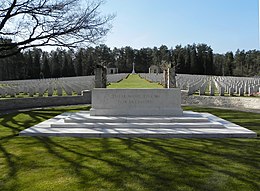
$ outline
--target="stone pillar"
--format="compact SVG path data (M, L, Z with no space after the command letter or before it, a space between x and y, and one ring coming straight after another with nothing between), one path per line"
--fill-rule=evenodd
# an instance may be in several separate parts
M168 88L175 88L176 86L176 78L175 67L171 67L169 68L168 69Z
M168 88L168 70L167 69L163 71L164 75L164 86L163 84L164 88Z
M107 80L107 71L105 67L100 65L97 65L97 66L95 70L95 88L106 88Z
M164 84L164 88L175 88L176 86L176 78L175 67L171 65L166 69L164 71L164 78L165 82Z

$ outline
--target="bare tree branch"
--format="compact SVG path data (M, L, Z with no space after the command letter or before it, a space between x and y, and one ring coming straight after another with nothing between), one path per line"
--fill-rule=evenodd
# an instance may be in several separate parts
M4 41L4 43L0 42L0 59L17 53L22 50L32 47L43 46L61 46L73 48L81 46L83 44L87 45L91 43L96 43L107 34L111 27L110 22L114 17L114 15L108 15L102 16L99 11L100 7L104 1L100 0L51 0L20 0L17 4L17 0L6 0L6 2L0 4L0 39L11 39L11 41Z
M13 3L11 4L9 9L7 9L6 14L2 20L0 24L0 32L4 27L5 25L9 18L10 20L11 16L11 13L13 10L16 4L16 0L13 0Z

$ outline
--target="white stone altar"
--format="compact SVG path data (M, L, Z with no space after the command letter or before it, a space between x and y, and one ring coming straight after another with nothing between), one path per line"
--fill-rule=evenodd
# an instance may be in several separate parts
M226 138L231 137L250 138L257 137L256 133L252 131L207 113L200 113L189 111L182 111L181 106L181 97L179 88L171 89L94 89L92 93L92 107L91 111L82 111L75 113L64 113L20 132L21 136L56 136L85 137L90 138L97 137L102 138L117 137L124 138L122 137L135 138L133 137L152 138Z
M92 91L92 108L90 111L90 115L95 116L183 116L183 111L181 107L181 91L179 88L163 89L113 89L97 88Z

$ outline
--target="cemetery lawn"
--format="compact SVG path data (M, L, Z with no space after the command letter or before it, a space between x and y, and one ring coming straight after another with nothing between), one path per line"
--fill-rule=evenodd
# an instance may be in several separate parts
M110 88L163 88L162 85L161 85L157 83L152 83L146 80L141 78L138 74L131 74L126 78L121 81L122 82L116 83L112 83L107 87Z
M183 109L211 113L250 129L258 133L258 137L254 139L146 139L139 138L127 139L98 138L94 139L54 137L49 138L37 137L19 137L18 133L22 130L66 111L77 111L90 108L86 106L76 106L72 107L59 107L46 109L26 111L8 114L0 116L0 191L7 191L75 191L88 190L93 191L104 190L123 191L127 190L134 191L217 191L260 191L260 114L228 110L193 107L186 107Z

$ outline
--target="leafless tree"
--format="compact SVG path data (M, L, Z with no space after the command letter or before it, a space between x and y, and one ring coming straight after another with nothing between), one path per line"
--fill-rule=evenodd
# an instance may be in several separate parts
M60 46L74 48L84 44L96 43L107 34L111 27L110 22L114 17L114 15L101 15L100 10L99 9L103 2L102 0L1 0L0 5L0 58L8 57L28 48L44 46Z

